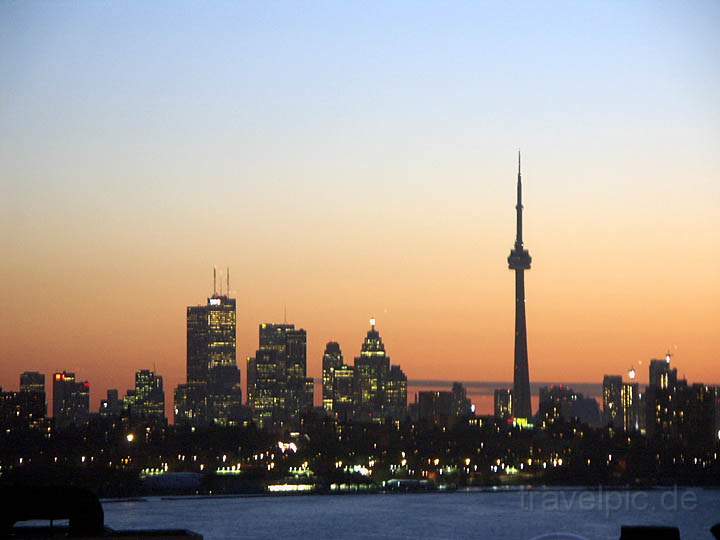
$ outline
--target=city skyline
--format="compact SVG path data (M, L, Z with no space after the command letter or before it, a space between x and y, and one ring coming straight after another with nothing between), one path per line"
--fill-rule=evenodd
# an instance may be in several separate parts
M190 17L161 6L126 6L109 19L98 6L0 6L5 55L0 55L0 125L6 144L0 149L3 259L0 263L0 386L15 389L20 366L47 374L67 369L92 384L92 410L108 388L132 388L134 371L155 366L170 389L185 378L185 308L209 296L211 266L232 268L237 309L237 361L246 385L245 359L255 353L257 324L288 319L308 331L307 373L319 380L325 343L339 341L346 358L355 358L368 318L377 317L393 361L402 365L410 380L512 381L514 284L503 262L513 230L514 153L521 146L527 180L523 191L533 208L524 221L536 268L526 278L532 381L588 382L635 367L643 383L648 361L670 349L688 380L720 383L720 251L716 251L720 194L720 112L714 91L720 82L717 5L711 3L650 9L650 5L460 6L450 12L431 6L411 9L402 3L378 7L378 21L358 7L263 11L253 6L214 6Z

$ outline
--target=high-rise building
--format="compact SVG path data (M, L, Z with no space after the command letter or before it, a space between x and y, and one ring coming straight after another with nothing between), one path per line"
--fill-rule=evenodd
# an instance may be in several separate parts
M391 365L388 375L386 385L386 404L385 417L395 420L404 420L407 415L407 377L399 365Z
M284 323L280 324L262 323L259 327L259 348L254 358L248 359L248 401L254 421L262 426L279 426L288 421L297 422L302 414L313 407L314 380L307 376L307 335L304 329L296 329L293 324Z
M355 396L354 403L354 415L357 420L363 422L373 421L378 422L385 418L387 405L386 384L390 368L390 358L386 353L385 348L379 333L375 327L375 319L370 319L371 326L362 345L360 355L355 358L354 367L355 378L354 383Z
M600 424L601 418L600 412L596 399L588 398L566 386L559 386L541 387L539 393L539 407L538 418L543 428L547 427L561 420L566 422L576 420L594 427Z
M75 374L70 372L62 371L53 374L53 414L57 427L65 427L69 425L81 425L87 422L89 414L89 395L90 387L88 381L76 381Z
M611 426L616 429L623 429L623 410L622 389L623 385L622 380L622 376L618 375L605 375L603 379L603 421L606 425Z
M514 246L508 258L508 264L510 269L515 271L515 333L514 356L513 403L513 415L518 418L530 418L532 414L529 375L527 337L526 322L524 272L531 268L531 257L528 250L524 248L523 241L522 212L523 214L521 173L520 166L520 154L518 153L517 201L516 206L516 238Z
M646 389L646 430L649 435L655 437L670 438L674 436L677 429L675 396L678 384L677 375L677 369L671 367L671 356L669 352L664 359L652 359L649 368L649 377L650 383Z
M286 393L286 364L283 353L276 348L259 348L254 358L249 358L247 371L248 381L248 404L251 410L253 420L259 427L267 427L280 426L287 420Z
M160 420L164 420L165 416L165 395L163 385L163 378L153 371L145 369L146 370L138 370L135 375L135 387L132 396L132 404L130 412L131 416L142 418Z
M259 348L278 351L278 361L284 362L285 375L284 396L286 412L286 418L292 420L298 419L302 412L312 408L313 404L312 389L314 382L311 378L307 377L307 335L305 329L296 329L294 325L286 323L278 324L262 323L259 330Z
M334 370L332 382L332 402L333 412L339 422L346 422L354 417L354 379L355 379L353 366L343 365Z
M333 397L334 375L335 371L344 365L344 361L340 346L337 342L327 342L322 361L322 387L323 407L327 413L332 413L334 401Z
M420 421L431 423L437 425L447 426L451 418L453 397L451 392L447 391L422 391L418 393L417 401L418 407L418 417Z
M23 401L26 405L28 413L33 419L39 419L47 416L47 403L45 385L45 375L41 373L28 371L21 373L19 390Z
M451 413L452 417L457 419L466 418L472 415L473 411L472 403L467 396L467 392L463 384L459 382L454 382L451 389L452 397L452 408Z
M513 406L512 399L512 389L494 389L494 417L501 419L507 419L513 416L512 411Z
M195 428L202 427L208 425L210 421L207 404L207 389L205 383L188 383L179 385L174 392L174 421L176 425Z
M101 417L117 417L121 415L123 410L123 401L119 397L119 393L117 389L107 389L106 399L101 400L99 412Z
M622 427L625 432L634 432L640 430L640 400L639 387L638 383L630 381L622 384L621 398L622 408Z
M229 297L229 276L226 294L218 293L215 283L213 293L205 305L187 307L187 386L175 394L182 401L175 404L182 424L188 421L182 418L185 410L193 412L192 425L200 425L206 422L221 425L234 425L241 416L242 398L240 375L236 359L236 300ZM202 411L206 414L203 420ZM188 400L194 400L191 404Z
M20 374L20 386L19 388L21 392L41 393L45 394L45 375L38 372L27 371Z

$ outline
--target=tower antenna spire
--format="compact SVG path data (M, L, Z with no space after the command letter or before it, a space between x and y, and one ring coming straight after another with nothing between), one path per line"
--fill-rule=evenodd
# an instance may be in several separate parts
M226 287L227 285L226 295L229 296L230 294L230 276L229 267L227 267L226 274Z
M217 271L215 266L213 266L213 296L217 295L216 294L217 288L217 275L216 277Z

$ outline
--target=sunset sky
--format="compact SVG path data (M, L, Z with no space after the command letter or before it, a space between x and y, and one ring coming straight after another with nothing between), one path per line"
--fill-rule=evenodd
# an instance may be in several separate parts
M373 315L392 358L413 379L512 380L514 280L505 260L513 244L516 151L522 148L525 197L525 240L534 262L526 277L530 380L600 382L604 373L625 373L633 364L646 383L648 360L671 350L680 374L692 381L720 383L720 8L719 2L408 2L215 3L137 2L1 3L0 24L0 387L14 389L22 370L72 370L91 383L93 410L109 386L126 391L136 369L155 367L165 378L167 401L185 376L185 306L204 303L212 290L212 267L231 268L231 291L238 301L238 360L245 383L245 359L257 349L258 323L288 320L309 331L309 374L319 377L323 344L337 339L348 361L356 356Z

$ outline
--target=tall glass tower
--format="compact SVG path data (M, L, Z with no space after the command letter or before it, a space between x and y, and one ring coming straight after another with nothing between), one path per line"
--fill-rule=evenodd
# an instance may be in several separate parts
M523 210L520 153L518 154L517 200L516 207L516 238L514 246L508 258L509 268L515 271L515 312L514 374L512 411L514 418L531 418L531 400L529 378L525 301L524 272L531 268L531 257L527 249L523 247L522 224L522 216Z

